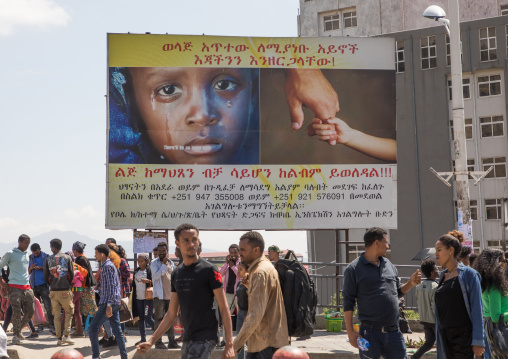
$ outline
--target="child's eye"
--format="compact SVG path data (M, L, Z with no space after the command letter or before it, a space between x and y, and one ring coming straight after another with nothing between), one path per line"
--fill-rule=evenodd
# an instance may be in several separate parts
M236 83L230 80L220 80L215 83L214 88L221 91L232 91L236 89L237 85Z
M175 95L181 93L182 91L178 86L174 85L166 85L157 90L156 93L157 95L168 96Z

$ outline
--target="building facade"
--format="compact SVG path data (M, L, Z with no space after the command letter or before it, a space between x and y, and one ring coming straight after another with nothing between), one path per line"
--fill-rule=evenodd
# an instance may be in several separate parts
M428 169L432 167L439 172L453 171L452 156L451 101L449 39L444 26L421 15L429 5L440 5L446 12L448 1L366 0L362 1L344 0L300 0L301 10L298 20L300 36L381 36L395 38L394 59L396 68L398 177L398 230L390 230L392 262L400 264L419 264L411 261L421 248L433 247L438 237L457 226L456 210L454 204L454 187L448 188ZM508 182L506 174L506 162L508 150L506 91L506 63L508 56L508 15L508 0L460 0L461 36L464 99L468 162L468 170L482 171L494 166L493 171L476 186L470 181L471 214L475 249L486 246L500 246L503 233L501 214L502 199L508 197ZM335 242L345 242L344 231L311 231L308 236L309 261L335 261ZM341 262L348 262L355 258L362 249L361 244L348 244L350 258L346 258L345 244L341 244ZM349 242L362 242L363 230L350 230Z

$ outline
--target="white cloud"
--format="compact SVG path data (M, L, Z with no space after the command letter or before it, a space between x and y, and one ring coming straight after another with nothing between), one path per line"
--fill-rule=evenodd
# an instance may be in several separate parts
M64 212L65 216L71 219L79 219L85 217L92 218L97 217L99 214L103 216L103 212L100 213L94 209L91 205L89 205L84 207L75 209L76 208L66 209Z
M52 26L66 26L71 18L67 11L52 0L0 0L0 36L8 36L12 34L17 27L34 26L40 28L46 28Z
M19 222L12 218L7 217L5 218L0 218L0 228L9 227L15 226L19 224Z

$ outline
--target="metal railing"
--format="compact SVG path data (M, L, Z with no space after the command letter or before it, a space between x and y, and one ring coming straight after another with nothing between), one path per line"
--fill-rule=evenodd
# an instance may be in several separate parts
M341 263L307 262L301 263L308 267L309 275L315 283L318 295L318 308L322 309L326 308L335 309L343 308L342 298L341 294L343 285L343 272L349 263ZM417 306L415 290L413 289L404 295L405 302L404 305L405 309L417 310ZM417 265L395 265L399 272L409 273L411 274L417 269L421 267ZM399 277L402 284L406 283L410 277L401 275ZM338 267L340 275L336 273Z
M301 262L309 270L309 275L315 283L318 295L318 306L321 310L325 308L336 309L343 308L342 298L341 294L343 285L343 271L350 263L316 262ZM394 264L400 274L402 271L406 276L400 275L399 277L402 284L406 283L410 277L406 275L412 274L417 269L421 267L418 265L398 265ZM404 305L405 309L417 310L416 294L414 288L404 295L405 303ZM137 266L136 258L127 258L132 274ZM94 272L98 269L95 258L89 258ZM211 260L210 262L220 267L225 261ZM341 274L336 274L338 272Z

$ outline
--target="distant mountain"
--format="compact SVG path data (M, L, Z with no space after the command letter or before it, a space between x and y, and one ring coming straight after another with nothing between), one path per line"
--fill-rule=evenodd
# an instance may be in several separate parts
M105 243L105 239L101 241L96 240L84 235L71 231L64 231L54 230L37 236L31 237L31 244L38 243L43 251L49 254L51 253L49 243L54 238L58 238L62 240L63 245L62 249L64 252L72 250L72 244L77 241L85 243L86 245L84 253L88 257L94 257L95 251L95 247L100 244ZM117 244L122 246L125 250L128 258L133 258L134 255L133 250L133 241L117 241ZM13 242L11 243L0 243L0 256L2 256L8 251L17 247L17 242ZM169 253L174 253L175 245L169 245L168 247ZM217 252L217 250L204 248L203 252Z

